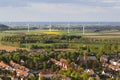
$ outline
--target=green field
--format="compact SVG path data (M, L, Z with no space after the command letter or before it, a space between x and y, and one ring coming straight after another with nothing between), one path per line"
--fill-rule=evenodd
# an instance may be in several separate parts
M69 34L67 32L69 31L65 30L52 30L51 32L47 30L30 30L29 32L26 30L7 30L9 31L4 31L0 32L0 40L1 38L1 37L6 36L10 35L8 36L19 34L51 34L64 35L75 35L86 36L104 36L102 37L106 36L110 36L108 37L113 36L119 36L120 35L120 31L109 31L95 32L91 30L85 30L85 34L83 35L83 34L82 30L70 30Z
M119 37L120 33L119 31L107 31L95 32L91 30L85 30L85 34L83 36L83 32L79 30L70 30L69 34L67 32L67 30L52 30L51 32L47 30L30 30L29 32L26 30L7 30L9 31L4 31L0 32L0 39L5 36L9 36L23 34L49 34L64 35L76 35L79 36L77 35L87 38L94 38L98 39L99 38L105 39L118 40L116 39L120 40L120 35ZM68 43L70 44L74 47L78 47L83 45L94 46L100 46L103 44L95 43L84 44L72 43ZM39 46L50 46L55 45L53 43L49 44L38 43L40 44L36 43L32 44L33 43L29 43L25 44L22 44L22 47L26 48L26 46L29 46L37 44ZM1 46L1 42L0 44Z
M25 33L26 34L42 34L42 33L46 32L51 33L49 32L51 31L45 30L30 30L29 32L26 30L11 30L7 31L3 31L1 34L0 32L0 35L11 34ZM83 32L80 30L70 30L69 35L83 35ZM90 35L88 34L94 35L98 35L102 33L97 32L99 33L95 32L94 32L90 30L85 30L85 35ZM65 30L52 30L51 32L58 32L61 34L67 35L68 33L67 32L69 31ZM47 34L48 33L46 33L46 34Z
M9 35L18 34L22 33L27 34L40 34L44 33L47 34L48 33L49 35L50 31L48 30L30 30L29 32L26 30L7 30L9 31L4 31L0 32L0 36ZM84 35L88 35L91 36L91 35L95 35L98 36L96 35L101 36L109 36L116 35L120 35L120 31L107 31L95 32L91 30L85 30L85 34ZM82 30L70 30L69 35L83 35L83 31L82 33ZM53 31L54 32L61 34L62 36L62 34L67 35L69 34L67 32L69 31L65 30L52 30L51 33L51 35ZM54 34L55 34L56 33L54 33Z

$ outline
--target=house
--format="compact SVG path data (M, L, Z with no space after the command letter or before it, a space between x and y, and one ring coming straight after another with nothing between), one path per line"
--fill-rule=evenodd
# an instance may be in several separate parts
M12 67L11 67L7 64L5 62L1 61L0 64L0 68L3 68L7 70L12 70Z
M100 58L100 62L105 63L109 61L109 57L111 56L106 55L102 55Z
M23 77L27 78L29 75L29 73L25 71L18 69L15 70L18 77Z
M103 63L102 66L107 67L112 70L116 71L120 71L120 58L119 60L118 56L114 55L109 55L111 56L106 55L102 55L100 59L101 62Z
M12 80L18 80L18 76L19 78L20 76L21 80L26 79L29 77L30 73L29 74L29 69L24 66L22 66L16 63L11 60L10 62L10 66L5 63L2 61L0 63L0 68L2 68L10 71L14 73L15 72L17 76L11 77Z
M10 64L13 68L13 71L15 71L17 76L17 77L21 77L21 79L25 79L23 78L27 79L29 77L30 73L29 72L30 70L24 66L22 66L19 64L18 64L11 60L10 63Z
M95 75L94 70L90 69L86 69L84 72L89 74L90 75L94 75L94 73Z
M46 71L40 71L39 74L39 80L41 80L41 77L48 78L46 79L51 79L53 77L54 73L50 71L44 70Z
M119 58L116 58L112 59L109 61L111 64L117 66L115 65L120 66L120 59Z
M83 53L85 54L80 58L80 62L85 63L85 64L89 61L97 61L97 60L96 56L92 54L88 55L87 53Z
M61 67L66 70L68 69L68 65L67 60L66 60L62 58L61 57L60 61L54 60L56 59L51 58L51 61L57 65Z
M119 71L120 70L119 66L115 65L117 66L110 64L109 65L108 67L113 70L115 71Z
M90 80L92 76L93 78L94 76L95 80L100 80L100 79L99 75L96 74L93 69L86 69L84 72L89 74L89 79L87 80Z
M85 63L87 63L89 61L97 61L97 60L96 56L92 55L86 56L88 55L85 55L80 58L80 62Z
M24 71L29 72L30 70L24 66L22 66L18 64L11 60L10 63L10 65L16 69L20 69Z
M68 65L67 60L63 59L62 57L60 60L60 62L62 67L67 70L68 69Z
M104 70L102 71L102 75L107 76L113 78L114 78L114 74L113 76L114 72L115 71L108 69L110 70Z

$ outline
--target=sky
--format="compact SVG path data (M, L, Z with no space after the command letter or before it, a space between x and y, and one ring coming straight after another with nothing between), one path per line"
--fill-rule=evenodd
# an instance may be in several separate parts
M56 21L69 21L86 22L90 21L91 22L105 21L106 22L119 22L120 20L120 0L0 0L0 22L19 22L30 21L35 22L35 21L39 22L44 21L42 22L49 21L49 22Z

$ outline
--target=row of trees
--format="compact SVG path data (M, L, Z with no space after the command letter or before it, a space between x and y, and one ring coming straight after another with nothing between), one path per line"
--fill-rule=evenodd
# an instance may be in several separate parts
M6 61L4 62L9 63L10 60L12 60L20 64L24 65L29 68L34 70L45 69L52 69L50 70L55 71L56 69L60 69L56 67L50 60L50 58L54 58L59 60L60 58L64 58L68 60L69 64L70 63L73 61L77 61L77 57L79 57L79 52L71 52L63 54L62 53L60 54L56 54L58 53L51 52L47 54L31 54L28 52L21 52L19 49L19 51L8 54L1 54L0 57L0 61ZM25 63L21 63L21 60L25 61L23 62ZM69 57L71 58L68 58Z
M24 60L25 61L24 65L32 69L45 69L50 68L55 69L57 68L52 68L55 66L51 63L53 62L50 62L50 58L54 58L60 60L58 59L63 58L67 60L68 62L69 63L74 62L79 65L80 65L79 61L80 59L84 54L85 51L88 55L91 54L89 55L93 54L96 55L97 59L99 59L101 55L106 54L111 55L109 54L113 54L117 55L117 52L118 54L120 50L118 45L116 44L104 44L104 45L99 47L89 46L85 45L87 46L80 46L79 48L72 51L68 51L63 53L58 53L54 52L54 49L46 49L47 54L30 54L31 52L20 50L19 50L15 52L13 52L9 54L5 54L1 53L0 56L0 60L4 60L5 62L9 63L10 60L13 60L19 63L20 63L20 60ZM93 63L93 66L91 62L90 65L91 63L91 68L94 67L95 67ZM95 62L94 62L95 64L97 63Z
M42 34L44 35L40 34L42 35L22 35L18 34L20 35L7 36L3 37L2 38L1 40L2 44L9 45L13 45L11 44L15 45L19 46L17 45L28 43L28 44L33 43L47 43L45 44L54 43L68 43L68 40L74 40L75 39L80 40L81 36L74 36L60 35L48 35Z
M63 35L27 35L23 34L25 35L18 35L8 36L2 37L1 42L2 44L7 45L16 46L24 48L37 49L41 48L44 49L48 49L52 48L50 49L63 48L70 48L79 49L81 46L78 44L90 44L90 49L92 49L92 46L98 44L96 45L101 45L105 44L110 45L108 44L119 45L120 43L120 39L103 39L97 38L99 39L95 38L83 38L80 36ZM52 44L50 45L43 45L45 44ZM112 52L114 51L116 50L112 50ZM97 48L99 48L98 46ZM108 51L107 52L108 54Z

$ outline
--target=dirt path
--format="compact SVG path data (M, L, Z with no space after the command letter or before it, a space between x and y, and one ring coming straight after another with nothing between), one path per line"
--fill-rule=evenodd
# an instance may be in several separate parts
M0 50L5 50L10 52L15 51L18 49L23 49L21 48L9 46L4 46L0 45Z
M120 36L85 36L83 37L90 38L120 38Z

